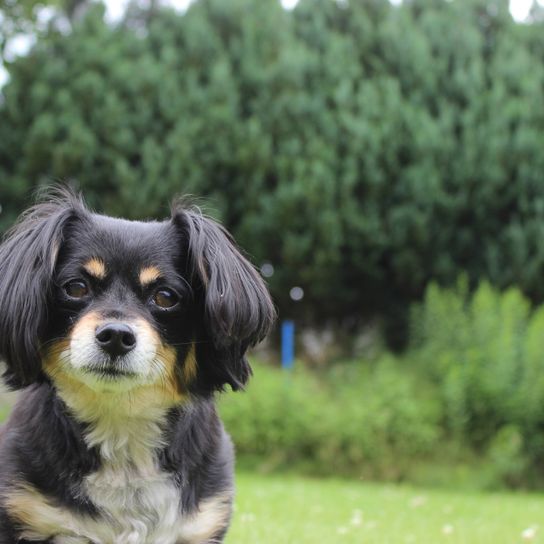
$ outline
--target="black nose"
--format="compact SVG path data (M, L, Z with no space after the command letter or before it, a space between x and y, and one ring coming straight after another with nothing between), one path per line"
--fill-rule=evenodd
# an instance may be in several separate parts
M112 357L116 357L124 355L133 349L136 344L136 338L133 329L126 324L118 323L108 323L98 328L95 333L96 341L102 349Z

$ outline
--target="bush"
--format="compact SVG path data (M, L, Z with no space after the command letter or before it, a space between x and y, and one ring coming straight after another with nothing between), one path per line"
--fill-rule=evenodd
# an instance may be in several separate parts
M278 0L198 0L183 14L161 7L159 2L136 2L145 12L113 27L104 21L103 7L92 2L85 16L75 18L70 32L62 32L54 25L40 37L29 55L9 64L10 80L0 95L0 230L6 228L27 204L32 186L58 179L77 179L92 205L110 213L138 218L168 214L166 202L177 191L203 196L256 262L272 261L276 270L269 283L280 309L314 321L393 314L422 296L429 281L452 282L464 270L474 282L486 277L500 288L515 283L535 300L543 300L544 251L539 250L544 233L543 146L544 123L542 21L520 26L512 20L504 0L414 0L395 6L384 0L360 1L301 0L294 10L283 10ZM305 298L294 308L287 293L295 284L304 287ZM400 345L399 322L394 322L388 336Z
M544 484L544 379L544 307L533 309L517 288L499 292L485 282L471 294L466 280L461 280L455 289L445 289L432 284L427 291L423 303L411 312L411 348L400 358L382 354L374 361L358 361L336 365L321 373L311 373L302 367L289 374L256 364L256 376L245 395L228 395L221 402L221 412L242 457L252 457L267 467L297 465L319 474L342 474L389 480L410 479L427 483L452 483L480 487L536 487Z
M544 334L544 307L532 310L528 301L516 288L501 293L484 282L471 296L465 281L460 281L456 289L450 290L433 285L428 290L423 304L413 313L412 322L414 344L411 358L415 359L422 374L436 384L443 408L445 428L449 433L478 451L487 455L502 480L510 485L535 483L535 474L540 473L540 478L544 477L541 466L544 454L544 354L542 350Z
M319 378L302 368L291 374L257 364L254 380L244 395L227 395L221 402L221 412L227 428L231 433L241 456L258 457L264 466L304 466L313 473L353 475L391 480L406 478L411 464L420 460L430 453L440 437L438 408L429 391L423 390L409 374L402 372L393 359L385 358L370 368L357 364L342 365Z

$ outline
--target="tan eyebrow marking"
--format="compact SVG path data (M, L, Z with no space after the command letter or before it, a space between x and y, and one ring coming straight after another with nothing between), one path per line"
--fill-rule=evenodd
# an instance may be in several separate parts
M106 268L104 262L100 259L96 258L92 258L83 265L84 270L90 275L99 279L104 279L106 275Z
M144 267L140 270L139 279L142 286L148 285L156 280L161 277L161 272L157 267L153 266L147 266L149 267Z

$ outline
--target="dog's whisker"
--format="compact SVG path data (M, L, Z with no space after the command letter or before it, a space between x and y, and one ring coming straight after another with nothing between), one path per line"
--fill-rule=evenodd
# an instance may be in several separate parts
M208 342L204 341L193 340L186 342L170 342L169 345L172 346L176 347L181 346L191 346L194 344L205 344Z

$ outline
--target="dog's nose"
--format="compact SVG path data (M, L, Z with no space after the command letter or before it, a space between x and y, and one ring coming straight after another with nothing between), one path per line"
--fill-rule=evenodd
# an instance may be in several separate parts
M99 346L112 357L116 357L124 355L132 350L136 344L136 337L132 328L126 324L120 323L108 323L98 328L95 334L96 340Z

